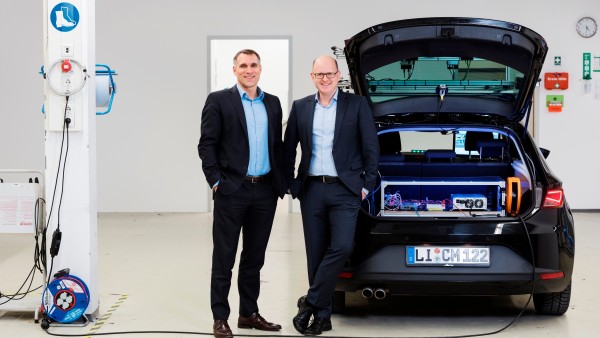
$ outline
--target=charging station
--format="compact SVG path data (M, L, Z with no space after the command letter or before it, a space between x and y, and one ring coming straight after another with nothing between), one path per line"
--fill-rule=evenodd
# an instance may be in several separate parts
M45 156L47 244L52 256L47 262L48 281L56 272L67 269L84 281L89 290L89 298L85 314L98 314L97 241L96 133L95 115L96 105L95 70L95 0L45 0L44 5L43 39L44 59Z

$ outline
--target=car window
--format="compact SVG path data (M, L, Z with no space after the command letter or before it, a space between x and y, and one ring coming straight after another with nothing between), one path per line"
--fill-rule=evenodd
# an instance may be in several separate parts
M422 153L429 149L440 149L453 150L454 146L454 138L453 133L444 134L438 131L431 132L402 131L400 135L402 142L402 151L410 153Z
M479 155L478 148L474 147L477 140L472 140L470 145L466 143L468 132L464 130L446 131L411 131L399 131L401 142L401 151L405 153L423 153L427 150L431 149L446 150L454 150L457 155ZM483 134L489 134L488 139L499 139L500 135L496 132L488 131ZM384 144L379 146L383 149L388 144ZM482 132L475 132L481 134Z
M405 98L424 95L434 95L438 86L442 84L447 86L447 96L470 96L513 101L518 95L520 84L524 74L510 67L489 60L478 58L441 57L420 57L415 59L401 60L396 60L373 70L365 75L372 102L376 103Z

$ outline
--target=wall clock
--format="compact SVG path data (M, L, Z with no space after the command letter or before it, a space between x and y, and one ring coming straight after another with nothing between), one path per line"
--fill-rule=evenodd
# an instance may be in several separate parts
M585 38L587 38L591 37L595 35L597 31L597 24L595 20L593 18L589 17L584 17L580 19L579 19L576 26L576 29L579 35Z

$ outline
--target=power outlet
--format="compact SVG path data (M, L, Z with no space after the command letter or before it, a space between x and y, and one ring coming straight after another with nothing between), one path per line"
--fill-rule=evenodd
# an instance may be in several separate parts
M66 44L61 46L61 56L65 57L70 56L72 57L74 54L73 49L73 45Z
M71 72L67 72L69 73L63 73L61 74L62 84L62 92L69 94L74 88L73 83L73 77Z
M69 126L69 128L73 128L75 125L74 112L71 106L71 104L69 104L65 109L65 119L70 119Z

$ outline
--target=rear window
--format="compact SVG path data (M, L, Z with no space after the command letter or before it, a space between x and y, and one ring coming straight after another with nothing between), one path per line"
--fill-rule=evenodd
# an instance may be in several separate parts
M512 101L518 96L519 90L524 74L508 66L484 59L476 58L442 57L418 57L420 58L395 61L375 69L365 75L365 79L368 84L370 98L374 103L378 103L418 96L428 96L435 95L437 86L446 85L448 96L474 97L498 99Z
M464 130L432 131L414 131L391 131L390 133L396 134L395 138L399 138L397 149L390 149L388 144L380 144L383 153L397 153L401 152L405 154L421 154L430 149L443 150L453 150L456 155L479 155L479 149L475 146L477 137L488 139L498 139L502 137L496 132L476 132L480 136L475 136L470 132ZM467 141L467 132L471 134L471 141ZM388 142L380 138L380 143ZM390 135L386 135L388 141Z

